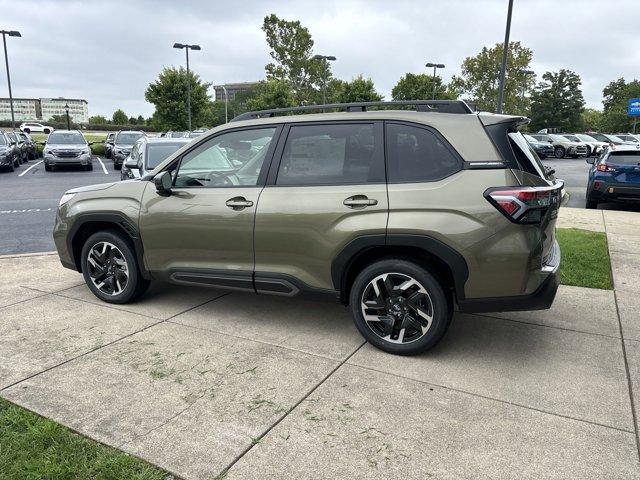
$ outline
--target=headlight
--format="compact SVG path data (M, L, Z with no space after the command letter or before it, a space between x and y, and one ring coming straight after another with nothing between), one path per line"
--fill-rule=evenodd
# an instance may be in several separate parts
M64 193L59 202L59 207L63 205L72 199L76 194L74 193Z

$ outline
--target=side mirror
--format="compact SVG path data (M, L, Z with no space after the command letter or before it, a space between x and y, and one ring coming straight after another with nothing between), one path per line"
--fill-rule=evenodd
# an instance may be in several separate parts
M155 176L153 180L156 188L157 193L163 196L167 196L171 195L171 191L172 181L171 173L168 171L163 171Z
M586 163L590 164L594 164L596 159L594 158L596 157L588 157L584 160L586 160Z
M125 160L124 165L124 166L130 169L139 169L139 166L136 160L131 158L130 156Z

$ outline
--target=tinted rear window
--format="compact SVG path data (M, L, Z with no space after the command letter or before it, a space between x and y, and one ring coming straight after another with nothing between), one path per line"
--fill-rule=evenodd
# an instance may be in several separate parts
M461 162L449 146L434 132L425 128L401 124L387 123L386 129L387 143L387 161L389 182L412 182L437 181L455 173L462 168Z
M620 151L616 152L611 152L607 161L608 163L624 165L640 165L640 151L626 151L624 152Z

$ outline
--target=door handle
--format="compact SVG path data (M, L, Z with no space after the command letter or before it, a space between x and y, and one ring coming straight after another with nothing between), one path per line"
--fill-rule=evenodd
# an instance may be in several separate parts
M365 195L354 195L354 196L346 198L343 202L344 205L350 208L364 208L368 206L377 205L378 201L375 199L370 199Z
M241 196L237 196L239 197L234 197L230 199L225 202L226 206L235 210L241 210L245 208L253 206L253 202L248 200Z

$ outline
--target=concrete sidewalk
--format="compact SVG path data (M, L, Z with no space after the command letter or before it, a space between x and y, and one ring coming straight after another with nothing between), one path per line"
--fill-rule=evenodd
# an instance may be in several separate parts
M561 286L554 307L548 311L456 316L447 337L436 349L422 356L405 358L385 354L364 343L346 310L339 305L158 285L136 304L116 306L100 303L84 286L81 275L61 268L55 254L0 259L0 395L105 443L141 457L185 479L215 478L228 470L226 478L477 478L640 479L635 406L640 402L640 332L639 273L640 214L562 209L559 225L607 232L616 292Z

